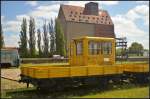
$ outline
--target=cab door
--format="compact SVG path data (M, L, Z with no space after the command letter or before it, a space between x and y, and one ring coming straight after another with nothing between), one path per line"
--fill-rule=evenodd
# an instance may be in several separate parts
M102 47L101 51L102 49L101 53L103 62L101 63L106 64L111 64L111 59L112 61L111 57L112 59L112 42L108 41L107 42L105 41L106 42L101 42L101 47Z
M101 47L101 43L97 41L89 41L88 44L88 65L98 65L102 64L102 60Z

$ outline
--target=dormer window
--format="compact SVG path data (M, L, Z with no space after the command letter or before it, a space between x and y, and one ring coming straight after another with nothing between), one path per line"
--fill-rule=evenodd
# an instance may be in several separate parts
M87 22L88 22L88 20L84 20Z

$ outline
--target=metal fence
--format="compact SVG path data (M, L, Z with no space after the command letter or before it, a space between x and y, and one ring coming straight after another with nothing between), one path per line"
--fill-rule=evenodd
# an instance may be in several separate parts
M22 58L21 61L21 63L65 63L69 62L69 58L58 59L52 58ZM121 60L126 61L149 61L149 57L129 57L124 59L120 58L116 58L116 61L123 61Z
M21 61L21 63L61 63L59 62L63 63L67 63L69 61L68 58L59 59L55 58L22 58Z

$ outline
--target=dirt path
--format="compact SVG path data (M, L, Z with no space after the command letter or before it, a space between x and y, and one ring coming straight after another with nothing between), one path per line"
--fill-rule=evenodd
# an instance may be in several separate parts
M1 69L1 77L5 77L3 78L1 78L1 91L4 91L10 89L27 88L25 87L27 87L25 83L22 83L16 82L20 79L20 69L15 69L17 68L13 69L15 68L11 69ZM7 79L3 79L5 78L10 78L8 79L18 80L16 81L12 81ZM32 87L32 85L31 85L28 87Z
M10 89L15 89L22 88L26 88L27 87L25 83L21 83L9 80L1 78L1 90L4 91Z
M19 80L20 78L20 72L21 74L20 69L16 68L12 69L1 69L1 77L7 78L15 80Z

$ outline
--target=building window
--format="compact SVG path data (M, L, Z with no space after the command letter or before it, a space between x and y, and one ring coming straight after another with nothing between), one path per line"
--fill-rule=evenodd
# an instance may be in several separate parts
M72 17L72 15L68 15L71 17Z
M70 13L73 14L72 10Z
M77 12L74 13L77 14Z
M72 20L75 20L73 17Z
M90 19L90 17L87 18Z
M88 22L90 21L86 20L84 21Z
M82 41L78 42L76 44L76 55L82 55L83 51L83 45Z
M92 18L95 19L95 17Z

